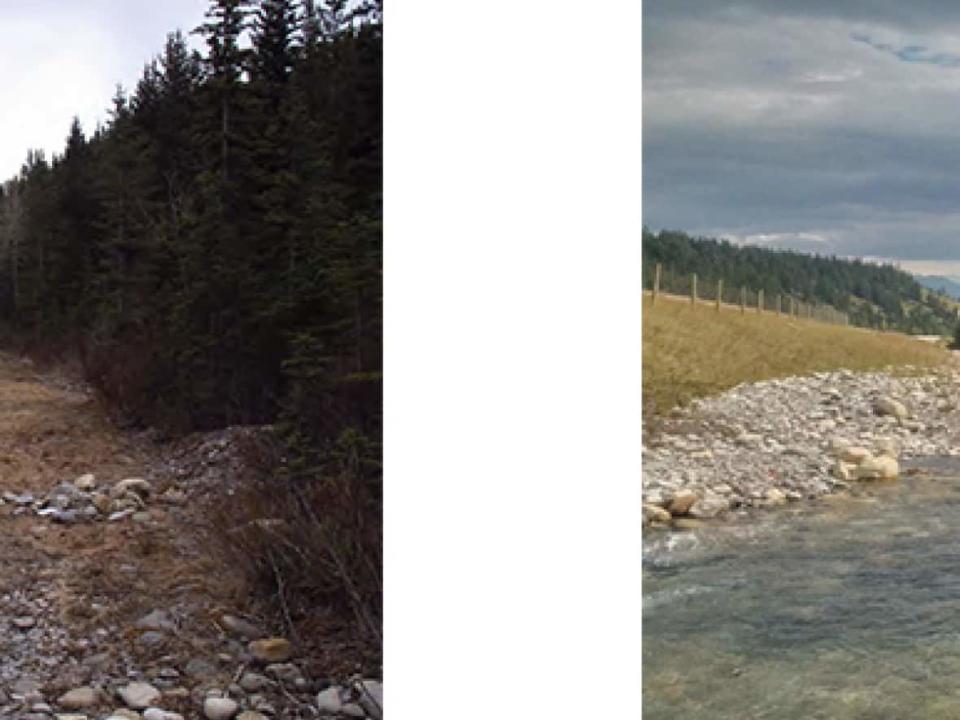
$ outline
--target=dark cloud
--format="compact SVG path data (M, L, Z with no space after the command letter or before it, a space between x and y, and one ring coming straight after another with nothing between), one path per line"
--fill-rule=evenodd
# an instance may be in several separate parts
M923 260L960 260L960 177L960 72L960 3L816 2L779 3L763 2L709 3L672 0L644 3L644 219L647 226L686 229L702 234L723 234L744 241L836 254Z

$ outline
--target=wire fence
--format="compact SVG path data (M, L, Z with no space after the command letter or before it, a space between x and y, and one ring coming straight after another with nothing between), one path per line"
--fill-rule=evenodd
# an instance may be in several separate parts
M742 286L730 286L722 280L703 281L695 274L682 274L668 271L658 264L645 289L651 291L653 302L661 294L689 297L691 303L713 304L718 311L725 306L732 306L739 309L741 313L773 313L783 316L849 326L849 316L830 305L805 302L794 296L786 293L765 293L763 289L755 290Z

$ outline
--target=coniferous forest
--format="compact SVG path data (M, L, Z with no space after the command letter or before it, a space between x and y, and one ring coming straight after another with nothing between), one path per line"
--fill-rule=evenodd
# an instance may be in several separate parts
M642 239L643 279L645 289L652 286L652 268L658 263L674 275L687 276L694 272L707 285L721 279L731 288L744 287L754 290L763 289L769 298L780 293L792 295L805 302L830 305L848 314L851 324L879 328L884 321L888 327L910 333L952 335L956 324L955 304L947 297L924 288L913 276L890 265L879 265L862 261L775 250L753 246L737 246L725 240L692 237L682 232L664 230L656 234L644 228Z
M0 200L0 317L7 344L39 357L64 358L76 363L111 408L131 424L162 429L170 436L240 424L273 426L282 449L272 471L272 481L303 490L296 496L306 503L322 478L351 476L349 527L325 527L343 541L331 561L343 575L323 592L340 595L371 628L377 625L380 560L382 317L382 2L336 0L212 0L201 28L196 28L204 52L191 51L186 34L174 31L134 88L118 88L109 106L109 121L87 133L75 119L59 155L30 151L20 173L3 184Z

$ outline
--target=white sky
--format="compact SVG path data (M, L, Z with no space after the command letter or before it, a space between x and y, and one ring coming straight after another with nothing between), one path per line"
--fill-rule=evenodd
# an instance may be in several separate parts
M130 91L142 73L143 65L162 50L167 33L179 28L186 34L201 23L208 4L205 0L85 0L79 3L60 0L0 0L0 47L4 50L0 67L0 181L17 174L29 148L43 148L49 156L62 150L72 117L78 115L88 136L106 115L117 81ZM199 47L201 40L195 37L191 43Z

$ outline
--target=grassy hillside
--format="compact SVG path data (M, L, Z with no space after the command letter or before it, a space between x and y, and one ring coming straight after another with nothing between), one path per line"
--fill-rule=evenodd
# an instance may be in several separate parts
M688 293L691 273L697 273L701 288L707 292L722 278L726 290L725 299L733 302L741 286L752 292L763 289L768 299L780 294L791 296L807 304L828 305L848 314L851 324L864 327L897 329L907 333L929 335L952 335L957 322L953 301L944 296L927 290L911 275L893 266L751 246L738 246L722 240L691 237L682 232L668 231L653 233L645 229L642 236L643 280L645 289L652 288L653 270L658 263L662 265L661 288L671 292Z
M686 300L661 296L653 306L646 294L643 301L643 376L644 412L662 412L696 397L714 394L744 382L844 368L855 370L871 370L893 365L935 366L944 363L950 355L944 348L897 333L882 333L860 328L839 326L752 312L741 314L738 308L724 306L718 314L712 305L700 304L693 306Z

